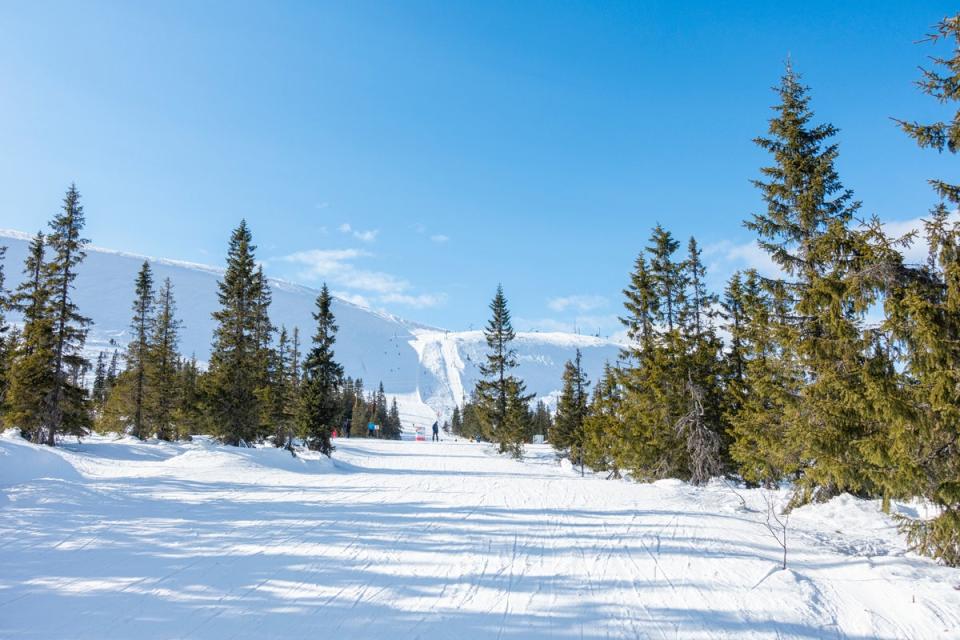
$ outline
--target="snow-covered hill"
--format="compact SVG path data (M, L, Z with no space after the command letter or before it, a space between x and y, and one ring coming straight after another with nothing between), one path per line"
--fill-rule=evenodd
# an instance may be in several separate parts
M424 426L432 423L438 414L446 418L456 404L461 403L476 382L485 347L481 331L453 332L434 329L336 299L334 310L340 330L335 350L348 375L362 378L369 389L382 380L388 396L397 396L405 426ZM87 345L91 352L109 348L110 339L126 345L131 311L134 278L145 257L92 247L78 274L75 298L81 310L95 322ZM613 362L618 358L619 346L610 341L592 337L558 333L520 333L516 342L520 364L519 373L526 381L530 391L550 401L559 389L563 365L577 347L583 351L584 366L593 380L599 376L605 361ZM211 313L217 306L216 286L221 270L205 265L150 258L157 283L169 277L174 285L179 317L184 321L181 352L206 360L214 326ZM300 327L303 341L308 342L313 330L312 313L317 290L272 278L271 318L277 326ZM8 288L14 288L19 281L30 235L0 229L0 246L8 246L5 267Z

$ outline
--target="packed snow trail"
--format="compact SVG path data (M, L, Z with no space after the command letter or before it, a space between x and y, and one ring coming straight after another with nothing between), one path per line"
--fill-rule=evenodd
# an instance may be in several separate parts
M558 465L547 447L530 447L526 463L504 459L479 444L338 440L334 460L292 458L285 450L224 448L203 440L185 445L97 439L52 450L27 444L8 433L0 438L0 638L86 639L397 638L934 638L960 637L960 574L905 552L902 539L874 503L842 497L824 505L796 510L790 522L789 570L777 570L782 550L764 526L763 498L758 491L741 491L747 506L723 483L697 489L675 481L645 485L586 477Z

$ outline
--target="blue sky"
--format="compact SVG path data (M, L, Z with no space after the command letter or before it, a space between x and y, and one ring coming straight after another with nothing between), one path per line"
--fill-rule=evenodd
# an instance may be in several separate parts
M716 286L737 267L762 263L740 221L762 205L750 181L768 159L750 141L765 130L775 85L788 55L812 89L816 114L840 127L840 176L864 203L864 212L908 225L934 203L925 179L955 171L956 159L919 150L893 126L891 116L922 119L944 115L911 85L933 47L915 44L937 19L957 9L944 2L677 3L673 2L211 2L3 3L0 12L0 226L34 232L55 212L66 185L75 180L85 199L89 238L102 247L220 265L230 230L244 216L249 222L269 274L313 285L325 279L336 292L407 318L452 329L482 326L497 283L503 282L519 330L568 328L607 335L619 329L615 320L631 264L658 220L683 239L694 233L706 250Z

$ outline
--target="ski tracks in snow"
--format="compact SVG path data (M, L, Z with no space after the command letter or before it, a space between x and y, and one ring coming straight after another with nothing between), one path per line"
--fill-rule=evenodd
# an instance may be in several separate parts
M735 509L723 487L694 488L672 481L643 485L581 476L557 464L547 449L531 447L531 459L524 464L491 454L483 444L339 441L335 465L307 462L298 466L270 451L233 450L208 444L181 445L143 465L71 452L61 457L73 463L83 478L43 480L14 487L10 500L0 502L0 638L100 638L220 640L335 637L370 639L426 638L519 640L653 638L943 638L960 636L960 594L950 588L958 574L902 552L902 542L877 525L879 516L861 509L847 525L863 529L854 545L835 530L848 510L799 517L791 539L790 570L779 570L779 550L756 511ZM868 524L886 538L871 539ZM858 555L893 549L880 557Z

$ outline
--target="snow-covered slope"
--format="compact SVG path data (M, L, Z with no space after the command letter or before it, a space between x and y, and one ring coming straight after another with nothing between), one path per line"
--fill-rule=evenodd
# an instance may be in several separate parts
M789 523L788 570L781 570L781 549L765 525L765 495L782 505L788 494L740 489L743 501L722 482L699 488L676 481L641 484L586 476L559 465L548 447L530 446L525 464L494 455L485 444L339 440L332 461L307 452L295 459L284 450L223 447L201 438L192 443L152 443L96 437L54 449L28 444L11 432L0 436L0 639L316 639L617 639L621 638L762 639L782 638L927 639L960 637L960 573L907 552L893 520L879 511L879 503L845 496L794 511Z
M333 308L340 329L335 350L348 375L362 378L369 389L382 381L388 395L397 397L405 427L431 425L438 415L447 417L455 404L461 403L476 381L485 346L481 332L448 332L429 328L337 299ZM145 257L93 247L81 267L75 297L80 309L94 321L88 347L92 353L108 347L111 338L124 346L127 341L135 276ZM516 342L520 363L519 374L526 380L529 391L549 400L559 389L563 365L577 346L583 350L585 367L594 380L601 373L604 362L618 359L619 346L607 340L570 334L520 333ZM174 285L179 317L184 321L181 352L206 360L214 326L211 316L217 305L216 291L220 270L204 265L150 258L157 283L169 277ZM308 342L313 330L312 313L317 290L279 280L271 280L273 299L270 312L274 324L300 328L303 342ZM9 289L19 282L30 235L0 229L0 245L8 246L5 269Z

